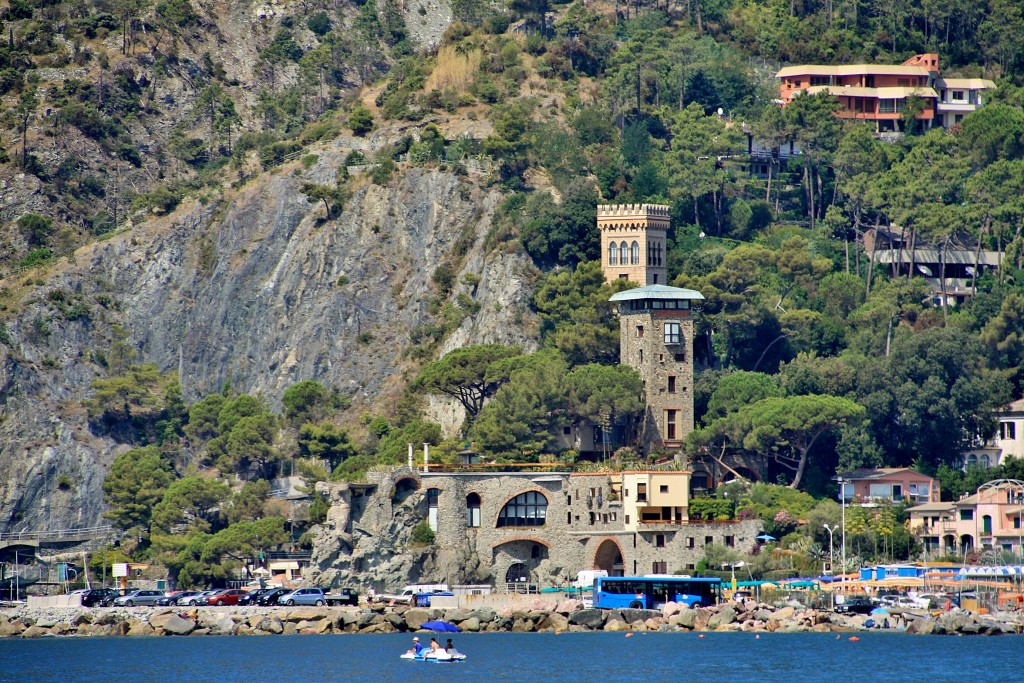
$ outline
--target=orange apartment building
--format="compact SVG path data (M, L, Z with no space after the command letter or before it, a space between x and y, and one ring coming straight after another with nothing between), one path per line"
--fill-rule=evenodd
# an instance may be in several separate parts
M877 132L898 131L902 129L902 117L908 98L915 96L924 99L925 107L914 117L924 129L935 125L947 127L960 123L963 117L984 104L984 91L995 87L994 82L983 79L957 79L939 77L939 54L920 54L898 65L857 64L851 65L802 65L786 67L777 72L782 106L788 104L797 93L805 92L809 94L827 91L837 99L840 106L837 115L842 118L875 122Z

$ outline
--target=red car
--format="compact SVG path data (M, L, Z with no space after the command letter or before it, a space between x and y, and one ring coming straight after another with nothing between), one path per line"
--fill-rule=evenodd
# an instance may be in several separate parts
M240 597L247 594L247 591L239 589L224 589L209 597L206 604L212 606L236 605Z

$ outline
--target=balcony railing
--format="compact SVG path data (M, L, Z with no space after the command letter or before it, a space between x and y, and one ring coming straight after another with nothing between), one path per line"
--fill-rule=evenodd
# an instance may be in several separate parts
M688 525L732 525L740 523L740 520L703 520L699 519L679 520L672 520L639 520L639 524L643 525L647 524L652 525L675 525L679 526Z

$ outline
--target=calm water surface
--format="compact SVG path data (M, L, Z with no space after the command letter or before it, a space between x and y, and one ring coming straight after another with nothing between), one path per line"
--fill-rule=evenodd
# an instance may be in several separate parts
M0 681L26 683L78 681L208 683L271 681L276 683L341 681L402 682L514 681L518 683L633 683L704 681L783 682L860 681L926 682L931 683L1024 682L1024 637L970 637L910 636L903 634L861 634L859 643L827 634L773 634L709 633L702 639L692 633L638 633L628 638L623 633L503 634L456 634L455 644L469 659L459 664L418 663L398 659L412 639L407 635L362 635L160 638L75 638L32 640L0 639Z

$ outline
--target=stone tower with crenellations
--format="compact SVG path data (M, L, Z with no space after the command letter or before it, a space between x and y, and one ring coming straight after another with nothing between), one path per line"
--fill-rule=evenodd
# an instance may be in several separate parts
M669 206L649 204L597 205L597 225L601 238L601 257L603 273L607 282L619 279L625 279L643 286L659 284L666 284L667 234L670 223Z

